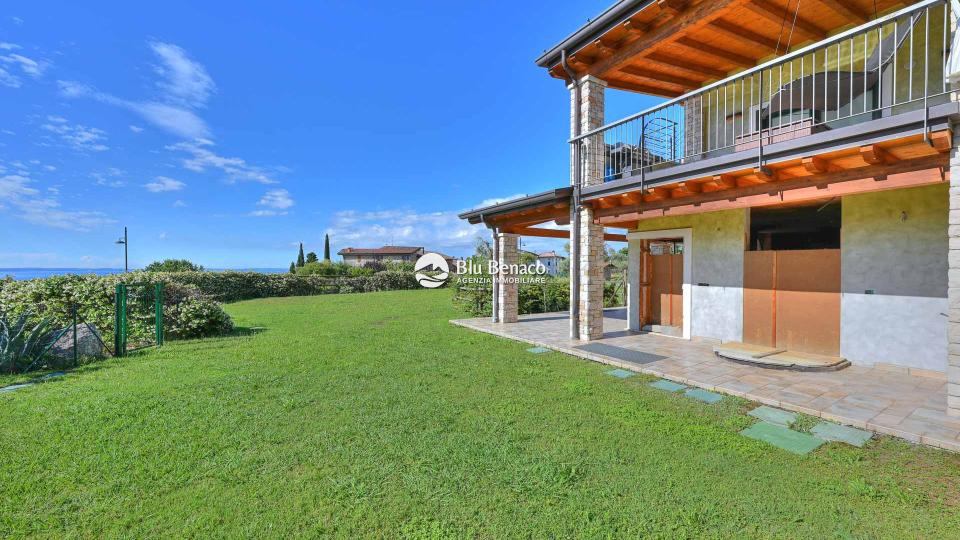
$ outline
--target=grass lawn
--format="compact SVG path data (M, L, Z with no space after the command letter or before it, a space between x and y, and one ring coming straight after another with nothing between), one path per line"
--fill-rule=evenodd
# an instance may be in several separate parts
M957 537L960 525L960 457L883 437L860 449L831 443L802 458L737 434L752 421L743 414L750 404L732 397L712 406L650 388L644 376L622 380L603 374L610 368L557 353L529 354L526 345L452 326L446 321L457 316L447 290L257 300L227 306L239 326L265 328L259 333L221 339L169 343L165 348L94 365L65 377L0 396L0 536L249 537L332 536L483 537L813 537L818 538Z

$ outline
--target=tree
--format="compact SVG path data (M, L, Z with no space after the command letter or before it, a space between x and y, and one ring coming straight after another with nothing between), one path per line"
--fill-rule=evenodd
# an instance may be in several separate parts
M164 259L166 260L152 262L143 269L150 272L176 272L199 271L204 271L204 267L185 259Z
M302 241L299 245L299 251L296 263L297 268L298 267L303 267L305 263L305 259L304 254Z
M289 273L294 274L296 273L296 267L294 262L291 262L290 265L289 269Z
M478 235L475 241L475 256L483 260L488 260L492 258L492 246L490 241Z
M318 262L318 258L315 252L308 252L306 256L306 263L313 263Z
M329 234L325 234L324 249L324 260L327 261L331 261L330 250Z

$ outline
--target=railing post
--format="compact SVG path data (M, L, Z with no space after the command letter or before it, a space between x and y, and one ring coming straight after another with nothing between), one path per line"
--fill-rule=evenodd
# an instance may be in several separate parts
M156 342L158 347L163 346L164 341L163 322L163 282L158 282L155 286L155 328Z
M77 307L74 303L71 310L72 312L73 336L73 365L75 368L78 364L78 339L77 332L78 326Z

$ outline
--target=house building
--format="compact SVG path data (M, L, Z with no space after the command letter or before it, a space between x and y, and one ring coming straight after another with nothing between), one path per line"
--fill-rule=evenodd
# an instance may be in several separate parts
M426 252L425 247L399 246L384 246L377 248L359 248L349 247L341 249L338 253L344 262L353 266L362 266L369 262L387 263L392 262L406 262L413 263ZM440 253L451 268L455 265L456 258Z
M877 366L947 381L936 400L948 415L960 416L960 159L954 125L960 114L953 85L957 16L948 0L814 0L785 6L769 0L621 0L543 54L535 63L569 89L571 125L570 146L570 179L545 192L462 213L461 218L488 226L494 237L494 257L503 262L516 261L519 236L570 237L570 339L584 341L604 339L603 276L605 242L626 242L629 248L627 327L632 332L666 327L686 340L710 340L721 355L758 365L791 353L816 367ZM630 92L666 98L661 104L621 119L606 119L603 106L607 92ZM518 322L516 283L494 281L494 323L505 325ZM551 222L570 226L569 232L537 226Z
M554 251L548 251L537 254L538 261L546 268L549 275L555 276L559 274L561 270L561 262L566 260L566 257L558 254Z

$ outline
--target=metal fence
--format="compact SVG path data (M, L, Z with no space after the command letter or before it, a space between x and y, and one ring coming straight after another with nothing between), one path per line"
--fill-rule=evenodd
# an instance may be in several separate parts
M581 182L594 184L599 175L606 181L638 176L642 179L645 173L709 157L744 151L755 151L762 162L764 146L911 110L927 109L932 103L946 101L950 88L945 79L945 66L951 41L951 11L947 0L925 0L918 3L657 106L573 138L575 160L579 161Z

